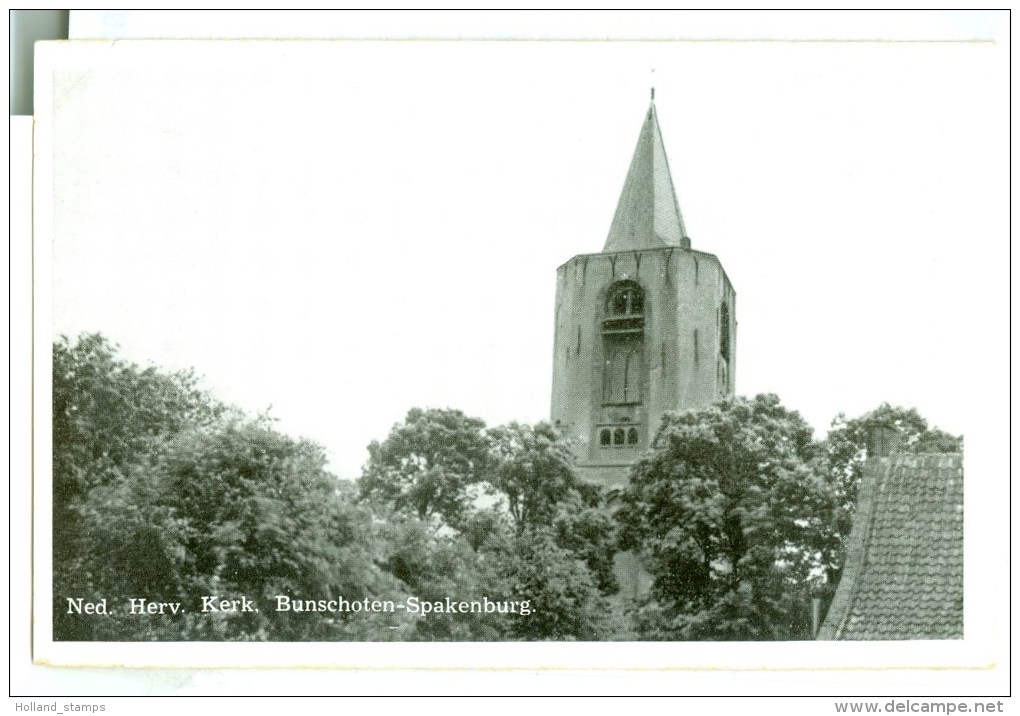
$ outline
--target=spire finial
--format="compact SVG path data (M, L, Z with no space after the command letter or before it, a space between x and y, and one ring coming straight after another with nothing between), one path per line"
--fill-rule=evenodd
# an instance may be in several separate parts
M650 97L652 102L654 102L655 96L655 90L654 86L652 86L650 92Z

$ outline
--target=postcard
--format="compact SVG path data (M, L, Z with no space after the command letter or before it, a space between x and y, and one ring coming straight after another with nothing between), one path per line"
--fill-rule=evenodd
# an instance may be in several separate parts
M34 172L34 659L56 665L622 669L990 669L1001 659L1008 618L1008 144L1008 50L993 42L903 42L349 41L50 42L38 48Z

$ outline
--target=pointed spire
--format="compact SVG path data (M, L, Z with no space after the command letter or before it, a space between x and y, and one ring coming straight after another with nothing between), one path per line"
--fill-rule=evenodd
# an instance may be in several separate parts
M652 101L645 118L603 252L623 251L671 246L690 248L690 242L684 226L670 172L654 103L654 88L652 88Z

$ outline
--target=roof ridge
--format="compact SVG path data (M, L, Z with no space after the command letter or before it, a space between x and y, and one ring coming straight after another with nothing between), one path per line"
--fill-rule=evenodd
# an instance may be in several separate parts
M858 500L856 513L848 540L847 553L845 557L839 584L824 623L817 636L821 640L839 639L842 635L853 609L858 590L859 578L867 565L867 553L870 547L870 539L876 513L875 506L881 488L884 484L889 465L870 461L865 463ZM869 472L882 472L878 479L866 479ZM850 585L842 590L838 588L845 583Z

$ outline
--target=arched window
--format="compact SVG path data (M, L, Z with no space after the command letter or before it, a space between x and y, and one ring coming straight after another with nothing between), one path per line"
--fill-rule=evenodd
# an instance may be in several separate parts
M600 430L600 445L605 446L609 446L611 443L611 432L608 428Z
M614 429L613 438L614 445L623 445L625 438L625 431L621 428Z
M632 281L621 281L614 285L609 293L606 310L608 316L638 316L643 314L644 304L644 293L638 284Z
M638 443L639 436L637 428L632 427L628 430L627 439L627 444L634 445Z

